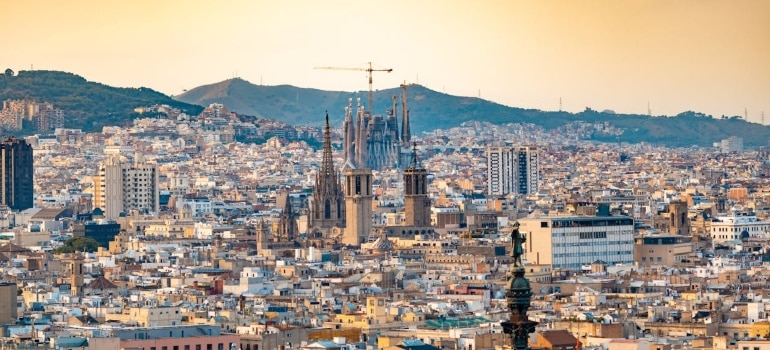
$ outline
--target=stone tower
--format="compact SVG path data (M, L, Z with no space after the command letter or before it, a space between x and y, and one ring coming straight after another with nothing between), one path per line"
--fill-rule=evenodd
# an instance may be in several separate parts
M323 155L321 167L316 177L310 208L309 226L310 238L315 238L328 237L335 227L344 227L346 218L345 211L344 194L339 181L339 175L334 165L331 143L330 129L328 115L326 113L326 122L324 130Z
M416 143L414 146L411 164L404 171L404 193L405 215L405 226L414 226L425 227L431 225L430 214L431 203L427 191L427 171L419 164L416 153Z
M70 276L71 294L75 296L81 296L83 291L84 280L84 276L83 265L84 259L81 253L75 252L71 255L70 262L70 268L71 266Z
M275 237L276 242L290 242L295 240L298 230L296 220L291 203L288 192L285 191L278 194L276 201L276 206L282 209L279 222L278 231Z
M262 251L265 249L268 249L268 243L269 245L268 238L269 236L264 223L263 219L260 219L256 226L256 230L255 237L257 253L258 255L262 255Z
M352 246L358 246L368 238L373 226L372 217L372 205L373 201L372 186L372 169L355 169L351 168L346 170L345 175L346 226L341 244Z

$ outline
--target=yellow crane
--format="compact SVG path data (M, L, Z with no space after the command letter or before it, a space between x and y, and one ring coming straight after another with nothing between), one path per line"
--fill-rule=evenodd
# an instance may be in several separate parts
M386 72L390 73L394 70L390 68L373 68L372 62L368 62L368 67L314 67L314 69L335 70L343 70L364 71L368 72L368 81L369 85L368 98L368 104L367 108L369 109L370 113L373 113L372 109L373 99L373 72Z

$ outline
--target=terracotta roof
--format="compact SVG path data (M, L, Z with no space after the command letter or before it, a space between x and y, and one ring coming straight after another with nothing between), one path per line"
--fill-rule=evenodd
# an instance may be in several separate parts
M18 253L27 253L31 252L31 250L26 248L9 242L1 246L0 247L0 252L5 253L11 253L9 252Z
M577 344L577 339L571 333L566 330L550 330L541 332L541 336L546 340L553 346L573 346Z
M93 289L117 289L117 286L113 283L102 276L100 276L100 277L93 280L89 283L87 287Z

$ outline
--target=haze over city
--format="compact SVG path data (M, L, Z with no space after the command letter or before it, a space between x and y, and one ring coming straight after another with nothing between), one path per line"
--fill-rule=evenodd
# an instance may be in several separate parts
M653 115L673 115L689 109L717 116L748 114L748 120L758 122L763 111L770 112L770 66L765 62L770 53L770 2L760 1L542 1L360 1L232 1L224 2L182 1L73 1L61 2L3 1L0 11L6 14L0 26L4 34L3 67L18 70L36 69L69 71L108 85L131 87L147 86L170 95L237 76L256 84L274 85L283 84L331 90L356 91L367 89L366 73L313 70L315 66L363 67L370 61L380 68L393 68L394 72L375 74L374 89L395 87L404 80L454 95L477 96L511 106L549 110L559 110L560 97L564 111L582 111L586 106L599 110L610 109L620 113L647 113L648 102Z

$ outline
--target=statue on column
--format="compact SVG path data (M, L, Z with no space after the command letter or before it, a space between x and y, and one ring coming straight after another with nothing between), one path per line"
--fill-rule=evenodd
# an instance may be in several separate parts
M518 231L520 226L519 221L515 221L511 226L511 256L513 259L513 266L523 268L522 256L524 252L523 249L523 245L526 241L526 237Z

